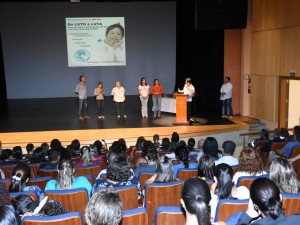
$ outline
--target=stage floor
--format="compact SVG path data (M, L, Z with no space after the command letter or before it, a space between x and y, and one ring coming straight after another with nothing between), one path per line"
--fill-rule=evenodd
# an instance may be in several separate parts
M152 140L152 136L156 133L160 135L160 140L164 137L170 137L174 131L178 132L181 138L197 137L201 136L217 134L242 130L248 130L249 125L239 121L237 117L233 119L222 118L220 115L212 114L196 116L198 122L191 126L172 126L175 119L175 114L167 113L162 113L161 118L157 119L151 118L152 114L149 112L149 118L142 118L140 112L140 102L138 96L127 96L126 101L126 109L127 119L117 119L115 108L111 97L106 97L105 104L105 120L98 120L95 101L92 97L88 99L88 112L91 118L80 122L78 115L77 98L37 99L8 100L6 105L1 107L0 118L0 138L4 148L10 148L17 145L24 147L28 143L33 143L37 146L44 142L50 143L51 139L58 138L64 145L68 145L74 139L78 139L83 144L91 144L94 140L103 139L110 143L123 137L129 143L134 144L138 136L143 136L148 140ZM149 109L153 107L151 100L149 103Z
M105 100L104 107L105 120L98 120L97 115L95 99L90 97L88 100L88 113L91 118L87 120L82 121L78 119L78 111L77 98L38 99L28 99L8 100L6 106L2 107L0 117L0 132L21 132L44 131L73 130L98 129L127 128L156 127L172 127L175 120L175 114L169 113L162 113L161 118L153 119L150 110L149 111L149 118L141 118L140 103L138 96L127 96L125 104L126 109L127 119L117 119L115 107L112 101L112 97L108 96ZM198 116L196 120L198 122L193 125L222 125L233 124L233 122L225 118L224 119L217 115ZM149 100L149 110L152 109L152 102Z

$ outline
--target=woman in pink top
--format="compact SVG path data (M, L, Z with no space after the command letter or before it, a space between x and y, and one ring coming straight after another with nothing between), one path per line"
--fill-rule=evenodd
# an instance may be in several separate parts
M161 115L161 104L162 96L164 92L164 91L163 87L159 84L159 80L157 79L155 79L154 82L153 87L152 85L151 91L153 103L153 109L154 113L153 118L160 117Z

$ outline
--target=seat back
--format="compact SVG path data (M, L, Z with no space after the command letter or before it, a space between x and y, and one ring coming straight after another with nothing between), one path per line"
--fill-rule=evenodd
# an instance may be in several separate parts
M180 180L186 180L193 177L198 176L198 171L197 169L187 168L181 168L178 170L177 177Z
M300 180L300 159L297 160L292 163L292 164L299 180ZM300 148L299 146L295 146L294 148L293 146L291 157L292 158L300 154Z
M239 177L237 181L237 186L236 184L237 188L239 186L244 186L248 188L250 191L250 187L252 183L255 179L264 177L267 178L269 177L269 174L264 174L266 175L256 176L243 176Z
M7 178L3 179L0 179L0 182L5 184L6 187L9 188L11 181L11 179Z
M221 200L219 200L216 208L216 212L214 221L223 221L225 220L232 215L237 212L246 210L248 206L249 201L248 199L244 200L243 200L223 199Z
M82 214L80 215L85 215L85 209L88 202L88 193L86 189L84 188L75 188L77 189L61 190L49 190L44 192L45 196L47 196L51 199L57 200L58 201L62 203L69 212L79 212Z
M134 152L133 159L134 164L136 164L137 160L141 157L142 151L137 151L137 150Z
M53 179L53 177L49 176L44 176L46 177L42 177L32 178L30 179L27 185L30 186L36 185L42 189L43 190L45 189L47 182Z
M58 225L83 225L82 215L78 212L72 212L68 213L56 216L26 216L22 218L22 225L49 225L53 224Z
M2 171L9 170L13 170L14 168L17 164L18 163L5 164L1 164L0 162L0 169L4 170Z
M254 149L255 147L255 149L259 147L263 147L268 141L267 140L265 141L256 141L255 144Z
M11 201L16 197L20 195L27 195L31 197L32 197L33 200L36 201L38 200L38 195L36 190L28 190L30 191L15 192L11 192L9 193L9 197Z
M214 183L214 180L205 180L208 185L209 189L210 189L212 184Z
M300 194L292 194L282 193L283 200L282 201L282 206L284 210L284 214L286 215L290 215L299 214L300 210Z
M185 213L182 207L178 206L160 206L156 209L154 221L154 225L181 225L185 224L186 219L185 218Z
M86 177L92 186L94 185L94 180L95 182L94 176L90 174L87 174L83 176Z
M257 151L260 156L262 160L264 168L267 164L268 160L268 152L264 152L264 151L259 150Z
M151 225L154 221L154 217L156 209L159 206L179 206L181 205L180 201L181 197L181 191L184 181L180 180L176 181L175 181L167 183L156 183L146 184L145 187L145 199L144 204L146 207L148 211L149 219L149 225Z
M41 177L50 176L54 178L52 179L57 179L58 175L58 173L57 169L51 169L43 168L38 171L38 176Z
M75 172L77 176L83 176L87 174L90 174L94 176L95 177L97 177L101 170L101 168L100 163L99 165L89 166L75 166Z
M42 163L28 163L28 164L30 167L33 173L31 173L35 175L30 177L34 178L38 177L38 171L41 164Z
M141 174L140 172L139 181L140 179L140 184L142 188L142 190L144 190L144 186L146 181L156 173L153 172L142 172Z
M128 210L136 208L138 208L138 190L136 185L132 184L130 185L122 186L118 187L114 187L118 192L123 205L123 210ZM97 187L96 191L105 189L108 187Z
M271 148L272 151L276 151L275 150L283 148L287 143L288 142L273 142Z
M239 165L234 165L232 166L231 166L233 170L233 175L238 171L239 167Z
M148 214L146 209L144 208L136 208L134 209L123 211L122 222L121 220L121 225L133 225L131 224L138 225L147 225L148 223Z

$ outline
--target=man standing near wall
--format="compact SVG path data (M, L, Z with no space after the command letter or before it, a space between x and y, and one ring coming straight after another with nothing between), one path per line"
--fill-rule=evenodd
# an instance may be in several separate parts
M223 118L228 116L227 109L229 110L229 118L233 118L232 101L232 92L233 86L230 82L230 77L225 77L224 83L221 88L220 91L221 94L220 99L222 101L223 107L223 112L222 116Z
M87 115L87 91L86 80L84 75L81 75L79 78L80 82L76 85L75 92L79 99L79 119L82 120L91 118Z

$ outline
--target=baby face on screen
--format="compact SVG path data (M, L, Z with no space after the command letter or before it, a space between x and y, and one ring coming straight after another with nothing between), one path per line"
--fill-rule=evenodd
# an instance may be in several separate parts
M107 28L106 33L105 39L104 42L110 46L115 48L119 47L122 43L122 41L124 34L124 28L119 24L114 24Z

